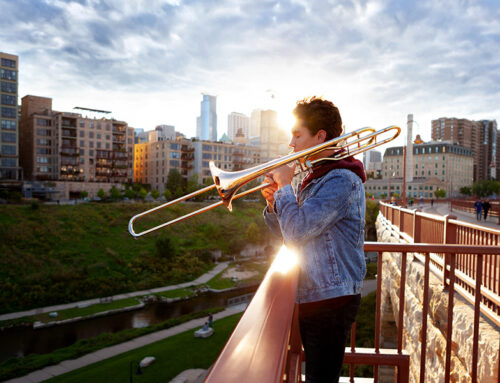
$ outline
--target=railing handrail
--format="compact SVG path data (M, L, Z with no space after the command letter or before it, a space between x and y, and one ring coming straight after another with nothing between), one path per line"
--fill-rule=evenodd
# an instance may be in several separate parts
M445 244L437 244L415 243L408 244L392 243L370 242L365 242L364 248L365 252L371 251L394 252L406 252L413 253L411 252L434 253L444 253L467 254L473 255L482 254L492 254L496 255L500 254L500 248L488 246L465 245Z

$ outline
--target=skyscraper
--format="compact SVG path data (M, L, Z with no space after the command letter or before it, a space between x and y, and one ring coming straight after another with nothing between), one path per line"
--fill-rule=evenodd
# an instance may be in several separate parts
M216 101L216 96L209 95L207 94L203 94L203 98L201 102L200 110L200 115L197 119L197 138L202 140L217 141L217 124Z
M18 104L17 100L18 94L18 56L13 55L0 52L1 84L0 90L1 98L1 111L0 116L1 120L0 149L0 179L5 180L21 180L21 169L19 166L19 152Z
M249 117L241 113L233 112L228 115L228 136L230 140L234 141L235 138L239 130L241 129L243 136L248 139L249 137Z

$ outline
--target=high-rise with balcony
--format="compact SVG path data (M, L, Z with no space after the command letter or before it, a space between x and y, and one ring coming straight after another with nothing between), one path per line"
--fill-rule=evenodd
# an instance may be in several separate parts
M128 127L126 122L105 118L89 118L77 113L52 111L52 98L28 95L22 98L20 136L21 149L20 154L20 161L25 173L25 179L33 181L72 181L80 183L93 183L89 185L75 184L71 192L77 193L78 189L89 191L94 189L90 186L100 183L114 184L132 182L133 178L133 162L134 128Z
M18 117L18 56L0 52L0 64L1 76L0 80L1 84L0 91L0 117L1 121L0 148L0 180L20 180L22 177L22 172L19 163L19 140Z
M474 181L500 178L500 152L497 150L498 138L497 124L495 120L489 120L473 121L465 119L451 118L440 118L432 121L432 140L448 141L459 144L472 150L474 161Z
M197 119L197 138L202 140L217 141L217 124L216 101L216 96L209 95L207 94L203 94L203 98L200 105L200 115Z

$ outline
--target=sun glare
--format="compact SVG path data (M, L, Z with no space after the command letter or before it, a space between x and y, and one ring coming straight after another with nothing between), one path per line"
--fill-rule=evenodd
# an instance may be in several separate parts
M284 244L279 251L273 262L271 266L271 272L278 272L282 274L286 274L294 267L298 264L298 258L296 254L292 251L288 249Z

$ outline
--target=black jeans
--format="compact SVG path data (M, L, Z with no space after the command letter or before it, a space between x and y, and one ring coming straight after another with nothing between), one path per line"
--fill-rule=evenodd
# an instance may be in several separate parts
M344 357L345 347L348 335L357 313L361 302L361 295L355 295L345 304L339 307L335 303L330 300L324 301L326 304L315 305L313 309L309 308L305 309L306 305L299 305L299 321L300 331L306 359L306 383L337 383L339 379Z

